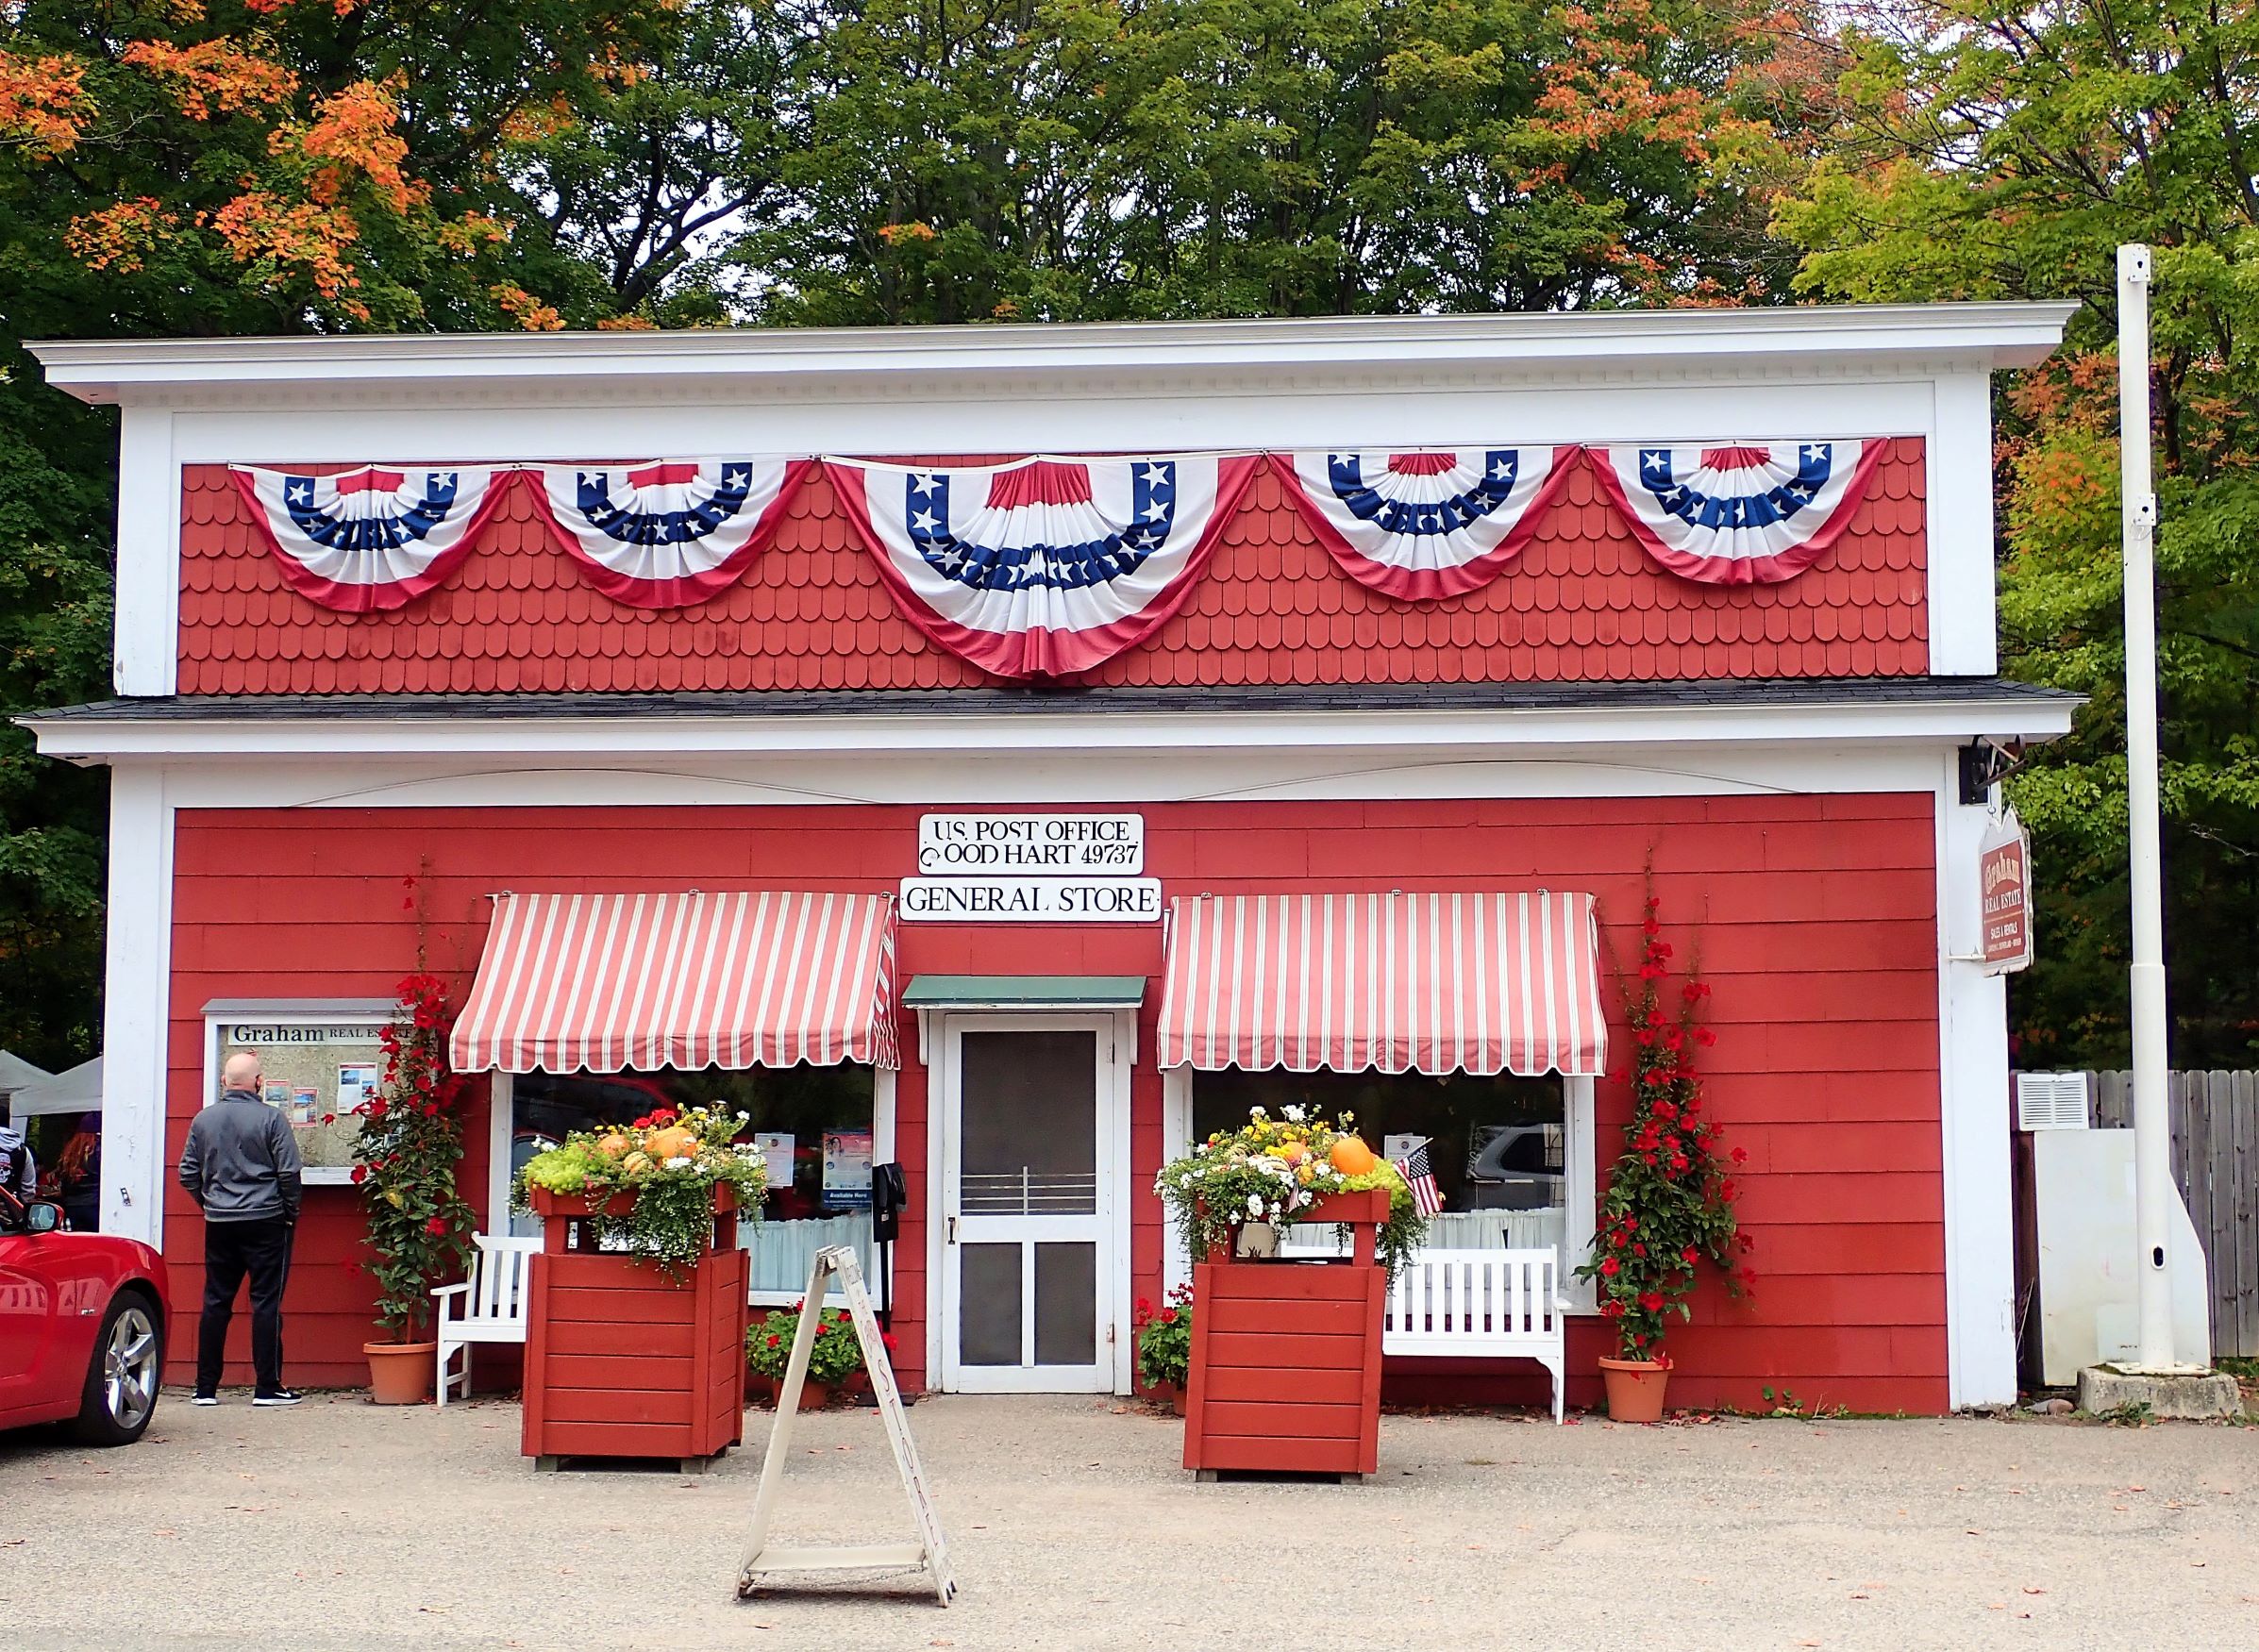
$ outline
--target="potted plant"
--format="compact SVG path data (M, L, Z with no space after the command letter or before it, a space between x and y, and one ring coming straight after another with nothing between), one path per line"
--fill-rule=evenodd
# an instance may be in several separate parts
M628 1125L577 1132L535 1156L518 1174L512 1203L543 1217L542 1250L529 1260L521 1450L544 1470L580 1457L677 1458L694 1468L743 1440L749 1255L737 1244L738 1221L758 1219L766 1178L761 1152L738 1141L748 1116L713 1108L657 1109Z
M1277 1120L1258 1107L1240 1129L1215 1133L1161 1170L1157 1183L1194 1258L1193 1287L1200 1310L1186 1334L1184 1466L1206 1477L1244 1470L1363 1476L1376 1472L1384 1297L1389 1278L1425 1239L1426 1222L1399 1171L1375 1156L1342 1117L1339 1126L1289 1106ZM1305 1223L1336 1226L1346 1241L1341 1256L1281 1254L1276 1234ZM1270 1244L1245 1243L1252 1227L1267 1228Z
M1157 1402L1167 1406L1180 1417L1185 1413L1185 1388L1188 1380L1193 1331L1193 1288L1187 1284L1171 1288L1158 1311L1147 1299L1139 1298L1134 1316L1136 1373L1140 1386Z
M463 1269L477 1218L458 1189L457 1169L463 1153L459 1106L465 1086L447 1065L446 1053L451 1013L439 977L419 972L399 983L397 1013L380 1036L385 1066L377 1094L355 1110L360 1117L351 1175L367 1210L366 1243L373 1256L360 1269L375 1283L381 1340L363 1344L370 1364L372 1397L376 1404L417 1404L429 1397L434 1378L435 1343L422 1337L432 1317L432 1287Z
M864 1369L864 1356L849 1313L840 1310L821 1310L813 1333L809 1362L797 1409L811 1411L827 1406L833 1393ZM804 1301L787 1310L772 1310L747 1333L747 1360L749 1369L774 1382L779 1403L794 1342L805 1306Z
M1695 1067L1695 1052L1715 1043L1715 1034L1697 1021L1712 988L1691 974L1680 986L1675 1006L1665 1008L1673 948L1661 939L1660 900L1647 899L1638 989L1627 1001L1634 1054L1631 1070L1632 1110L1623 1152L1610 1173L1592 1255L1576 1272L1596 1284L1599 1310L1615 1329L1617 1355L1600 1360L1610 1417L1622 1422L1652 1422L1660 1419L1671 1363L1663 1344L1668 1321L1691 1317L1688 1296L1705 1261L1724 1272L1731 1294L1745 1294L1755 1273L1735 1261L1752 1243L1739 1229L1734 1207L1740 1193L1726 1165L1746 1163L1747 1152L1737 1147L1721 1159L1719 1126L1703 1116L1706 1095Z

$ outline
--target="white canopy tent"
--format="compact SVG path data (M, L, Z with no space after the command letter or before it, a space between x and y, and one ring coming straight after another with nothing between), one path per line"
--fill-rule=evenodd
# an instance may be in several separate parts
M5 1050L0 1050L0 1103L14 1093L52 1076L47 1071Z
M16 1123L34 1116L98 1112L102 1110L103 1060L99 1056L57 1075L46 1076L14 1092L7 1100L9 1121Z

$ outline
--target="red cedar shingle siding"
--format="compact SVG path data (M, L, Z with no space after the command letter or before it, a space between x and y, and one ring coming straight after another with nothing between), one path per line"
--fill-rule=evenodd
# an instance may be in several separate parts
M1405 605L1353 583L1318 545L1267 468L1261 473L1185 607L1154 638L1090 675L1089 682L1124 685L1294 684L1918 676L1928 671L1924 443L1896 439L1850 529L1812 569L1783 584L1721 590L1668 576L1641 551L1581 467L1514 566L1468 597L1433 605ZM957 688L986 679L926 641L895 610L820 474L803 487L777 543L754 563L743 584L697 608L664 612L622 608L595 592L536 522L531 490L516 487L462 566L434 593L392 615L346 616L320 609L287 589L222 465L190 465L185 472L179 687L182 693Z

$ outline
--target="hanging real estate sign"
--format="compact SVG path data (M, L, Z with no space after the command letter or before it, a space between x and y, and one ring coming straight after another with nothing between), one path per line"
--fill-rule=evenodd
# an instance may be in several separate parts
M2011 808L2000 821L1989 827L1981 843L1979 859L1982 923L1980 949L1985 973L1996 974L2023 970L2033 959L2030 842Z

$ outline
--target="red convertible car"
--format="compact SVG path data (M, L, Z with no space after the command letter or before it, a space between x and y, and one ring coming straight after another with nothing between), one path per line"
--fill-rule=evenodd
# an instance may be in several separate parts
M0 1190L0 1427L67 1420L80 1438L96 1445L129 1444L145 1431L156 1408L167 1316L163 1272L158 1253L145 1244L115 1236L67 1231L59 1206L44 1201L22 1202Z

